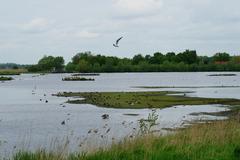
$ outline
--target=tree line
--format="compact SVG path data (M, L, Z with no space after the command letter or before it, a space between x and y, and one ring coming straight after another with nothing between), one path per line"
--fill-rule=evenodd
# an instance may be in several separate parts
M185 72L192 71L190 72L205 71L240 71L240 56L231 56L227 53L216 53L215 55L210 57L206 56L198 56L196 50L187 50L178 54L171 52L164 54L157 52L152 55L146 55L138 54L130 58L120 58L112 56L106 56L98 54L94 54L90 52L84 52L78 53L72 57L72 61L64 65L64 61L63 57L44 56L43 58L39 60L38 64L27 67L30 72L46 71L49 72Z
M13 63L0 63L0 69L20 69L28 67L30 65L25 65Z

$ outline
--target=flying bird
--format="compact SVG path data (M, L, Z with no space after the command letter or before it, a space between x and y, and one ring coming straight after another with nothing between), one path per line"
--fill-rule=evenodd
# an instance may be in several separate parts
M112 45L115 47L119 47L119 45L118 45L120 40L124 37L119 37L121 38L117 39L115 44Z

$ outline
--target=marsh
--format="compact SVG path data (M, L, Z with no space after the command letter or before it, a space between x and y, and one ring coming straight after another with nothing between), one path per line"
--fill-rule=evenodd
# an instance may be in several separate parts
M161 91L173 91L186 92L186 97L221 98L229 98L240 99L240 87L197 87L200 86L239 86L240 77L238 73L233 73L237 76L219 77L208 77L209 73L103 73L99 76L95 76L95 81L84 81L74 82L61 80L71 74L50 74L39 76L35 76L38 74L25 74L13 76L14 80L0 84L0 94L1 98L0 111L1 122L0 123L1 129L0 136L2 153L12 153L12 151L20 149L35 150L42 147L51 149L52 145L61 144L66 137L70 140L69 150L74 151L82 149L84 145L78 146L85 140L88 145L97 146L103 146L122 139L132 134L138 126L138 120L142 118L146 118L152 109L142 107L141 109L119 109L99 107L91 104L74 104L64 103L70 100L75 100L77 97L57 97L51 95L61 92L120 92ZM211 105L205 104L203 105L180 105L157 110L159 117L157 129L180 127L185 123L197 120L205 120L226 119L226 117L206 115L191 114L201 112L217 112L229 110L228 106L219 104ZM174 86L174 88L167 87L155 88L137 88L133 86ZM103 114L108 114L110 119L101 119ZM167 131L162 130L164 134ZM48 103L44 103L47 99ZM64 125L60 124L64 121ZM91 134L87 134L91 130Z

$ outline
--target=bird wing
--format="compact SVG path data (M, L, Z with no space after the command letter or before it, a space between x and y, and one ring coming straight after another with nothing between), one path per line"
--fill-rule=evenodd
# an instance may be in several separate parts
M121 38L117 39L116 44L120 43L118 42L124 37L119 37Z

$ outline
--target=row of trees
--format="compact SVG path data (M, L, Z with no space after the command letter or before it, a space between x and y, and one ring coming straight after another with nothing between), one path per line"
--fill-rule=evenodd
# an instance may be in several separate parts
M90 52L84 52L76 54L68 64L64 67L64 60L62 57L58 57L46 56L39 60L38 64L34 65L29 68L30 71L40 71L61 72L65 71L66 72L164 72L203 71L240 71L240 56L231 56L227 53L218 53L211 57L203 56L198 56L195 50L187 50L177 54L173 52L170 52L165 55L159 52L157 52L152 55L148 55L144 56L140 54L136 55L132 58L121 58L110 56L99 55L95 55Z
M203 56L197 56L196 50L187 50L177 54L173 52L170 52L165 55L159 52L157 52L152 55L148 55L144 56L140 54L136 55L132 58L120 58L108 56L99 55L95 55L90 52L85 52L76 54L72 59L72 61L67 64L65 68L67 72L168 72L198 71L240 71L240 57L235 56L231 57L228 53L218 53L211 57Z

